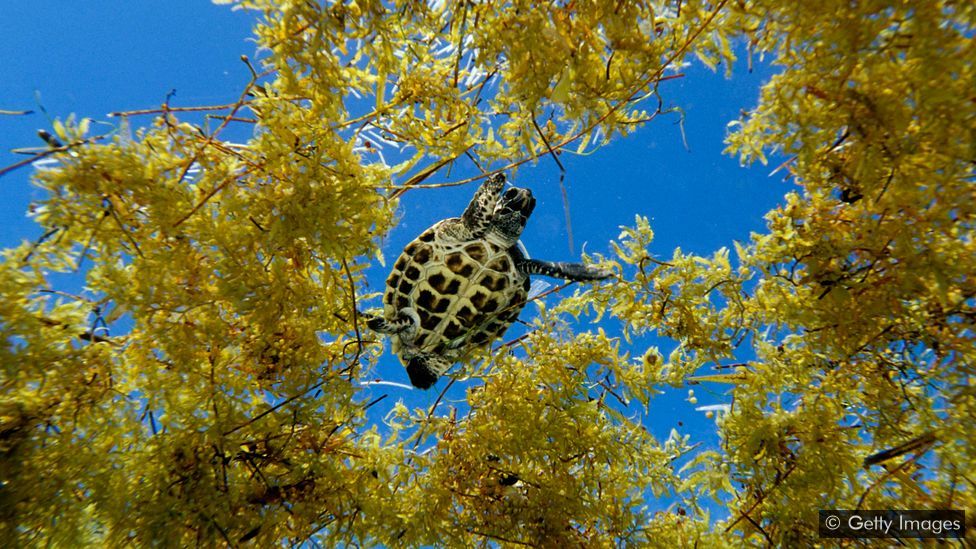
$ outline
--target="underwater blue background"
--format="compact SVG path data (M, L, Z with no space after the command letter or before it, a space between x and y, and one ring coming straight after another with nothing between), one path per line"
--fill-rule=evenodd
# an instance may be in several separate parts
M759 88L775 69L756 60L750 72L744 59L735 66L731 80L696 63L681 70L685 76L660 84L666 106L681 106L684 116L684 140L677 113L661 116L629 136L586 156L562 154L574 241L569 241L558 167L549 156L521 167L511 180L519 186L531 188L538 202L522 240L534 258L578 262L580 251L611 254L610 241L639 214L649 217L656 237L651 249L656 259L667 260L676 248L707 256L764 228L763 214L777 204L793 185L780 176L768 176L778 162L741 168L737 159L722 155L728 122L758 103ZM33 110L34 114L19 116L0 115L0 167L24 159L10 149L45 146L35 132L70 114L118 125L119 118L107 118L108 112L158 107L173 89L172 106L214 105L234 102L251 75L239 58L241 54L255 55L249 31L256 15L204 2L134 2L89 0L84 2L8 2L3 10L0 53L0 110ZM714 423L698 407L731 402L727 385L705 384L694 387L697 403L689 403L687 388L667 390L641 412L646 427L662 441L674 428L709 447L719 445ZM399 225L382 243L388 267L405 244L437 220L460 214L476 187L468 186L408 191L401 200ZM26 216L29 203L44 197L29 181L32 168L23 168L0 178L0 246L7 247L36 239L45 231ZM431 406L446 383L443 379L429 392L376 384L367 390L369 399L385 394L389 397L369 411L378 422L398 399L410 406ZM407 376L394 355L386 353L372 377L407 385ZM666 357L675 343L650 336L635 340L633 355L639 357L649 344L658 345ZM381 291L388 268L375 263L367 272L370 291ZM462 402L466 388L477 382L457 382L445 396L445 403ZM459 167L449 176L443 171L428 182L454 180L474 173L471 167ZM221 136L241 143L248 138L246 126L241 125ZM607 318L601 324L611 336L620 334L619 321ZM133 130L152 121L149 115L130 119ZM529 305L521 317L528 321L536 310ZM94 135L112 129L93 124ZM521 327L515 325L505 339L517 336ZM559 299L559 294L547 297L549 304ZM379 299L365 305L379 306Z

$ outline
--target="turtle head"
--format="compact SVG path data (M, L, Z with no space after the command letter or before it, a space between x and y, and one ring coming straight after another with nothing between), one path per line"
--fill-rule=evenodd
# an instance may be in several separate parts
M500 172L487 178L478 189L460 219L462 225L467 231L471 238L482 238L491 221L491 217L500 197L506 179L504 173Z
M505 191L499 200L495 208L490 222L489 235L493 236L507 246L515 245L525 227L527 221L535 206L535 200L530 190L516 187L512 187Z

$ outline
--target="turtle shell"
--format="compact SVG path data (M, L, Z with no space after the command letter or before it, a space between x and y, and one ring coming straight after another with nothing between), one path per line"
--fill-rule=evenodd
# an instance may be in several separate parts
M444 225L461 223L459 219L453 218L441 222L428 229L407 245L397 260L388 278L384 299L384 316L393 319L402 308L413 307L421 323L413 336L392 337L392 351L403 359L400 351L429 352L454 361L471 348L487 345L502 335L517 317L526 302L530 283L527 275L517 270L509 249L485 239L459 240L445 236Z

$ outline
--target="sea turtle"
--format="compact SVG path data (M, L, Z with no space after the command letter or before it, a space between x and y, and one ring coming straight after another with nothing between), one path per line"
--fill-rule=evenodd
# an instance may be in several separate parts
M518 240L536 203L529 189L512 187L503 192L504 174L495 174L482 184L461 216L444 219L426 230L406 246L396 262L386 282L383 317L366 315L369 329L392 336L392 349L405 365L412 385L426 390L455 362L473 348L487 345L503 334L516 318L526 303L530 286L529 275L538 274L576 281L602 280L610 276L611 272L574 263L552 262L527 258L519 249Z

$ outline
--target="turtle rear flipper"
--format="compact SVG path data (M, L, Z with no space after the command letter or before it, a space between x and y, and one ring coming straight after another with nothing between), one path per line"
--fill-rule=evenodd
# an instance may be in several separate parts
M419 318L414 310L410 308L404 308L392 319L390 319L365 313L360 313L360 316L366 319L366 324L368 328L376 332L384 334L399 334L408 335L411 331L415 331L419 323Z
M612 276L612 272L602 269L591 267L578 263L554 262L532 259L524 259L517 264L517 268L522 272L529 275L536 274L573 281L589 281L602 280Z
M409 359L406 369L412 385L421 389L427 389L433 385L442 374L450 368L451 362L438 355L431 353L419 353Z

